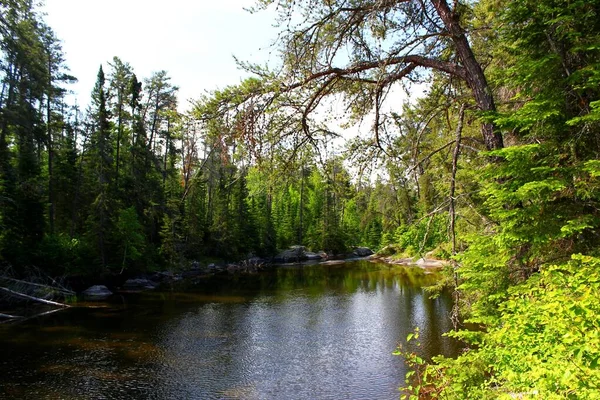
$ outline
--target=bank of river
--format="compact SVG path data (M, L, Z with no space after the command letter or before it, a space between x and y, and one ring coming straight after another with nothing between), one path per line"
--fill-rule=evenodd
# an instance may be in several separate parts
M430 300L422 288L437 279L419 268L406 268L365 261L357 261L338 265L286 266L252 275L214 276L193 285L166 288L161 291L113 297L110 302L95 304L96 308L74 308L16 325L0 327L0 398L47 399L389 399L397 399L406 369L402 359L391 353L417 325L421 330L422 356L457 354L457 344L441 335L450 328L449 315L452 305L448 295Z

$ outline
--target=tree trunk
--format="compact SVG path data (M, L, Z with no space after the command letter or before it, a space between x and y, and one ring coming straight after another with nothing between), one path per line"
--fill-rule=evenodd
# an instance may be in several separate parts
M431 0L450 35L455 46L458 55L466 72L467 83L472 91L477 105L482 112L492 112L496 111L495 103L487 80L479 62L477 61L469 43L464 30L460 24L458 15L450 9L446 0ZM489 150L496 150L504 147L502 135L495 130L492 123L482 123L481 129L486 148Z
M48 63L48 71L49 75L46 111L47 135L48 159L48 194L49 230L51 235L54 234L55 217L54 188L54 173L53 169L54 161L54 152L52 132L51 122L52 80L52 59L49 54Z
M457 255L456 240L456 227L455 229L456 218L455 205L456 201L455 197L456 187L456 177L458 166L458 160L460 153L460 149L462 136L462 132L464 119L465 106L464 103L461 107L459 114L459 119L456 131L455 147L453 152L452 165L452 170L450 186L449 202L450 200L449 211L450 222L449 230L451 238L452 248L452 256ZM458 263L453 259L452 262L453 267L454 289L453 293L454 303L453 309L451 315L451 320L455 330L458 328L459 318L460 293L458 289L459 282L458 269Z
M300 197L300 201L299 208L300 206L299 215L299 231L298 244L301 245L303 244L303 213L304 201L303 203L304 195L304 174L305 176L304 170L304 166L302 166L301 169L301 182Z
M117 130L116 153L115 180L115 187L118 194L119 188L119 183L120 161L120 146L122 138L123 126L123 114L122 110L123 106L123 96L121 88L119 88L118 101L118 115Z

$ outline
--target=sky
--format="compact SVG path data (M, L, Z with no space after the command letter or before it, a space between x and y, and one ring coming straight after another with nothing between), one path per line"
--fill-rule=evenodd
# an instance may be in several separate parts
M85 107L95 82L99 66L103 65L105 72L109 69L108 62L115 56L131 65L139 79L150 77L153 71L166 70L171 77L173 84L179 86L179 110L183 111L189 108L188 99L196 99L207 92L238 83L249 74L239 69L233 57L249 62L274 64L277 60L277 53L271 45L277 37L277 30L273 27L275 12L268 10L253 14L245 10L254 4L254 0L171 0L167 1L145 0L46 0L41 10L46 13L45 20L62 42L68 67L79 82L70 86L79 104Z

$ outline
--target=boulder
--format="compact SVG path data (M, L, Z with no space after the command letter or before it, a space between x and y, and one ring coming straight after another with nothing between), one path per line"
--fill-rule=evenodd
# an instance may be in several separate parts
M86 299L93 300L101 300L105 299L109 297L113 294L106 286L102 285L96 285L84 290L83 294Z
M322 256L316 253L311 252L307 251L306 247L302 246L291 246L290 248L281 252L274 258L274 262L284 263L291 262L296 262L310 260L321 260Z
M235 273L239 271L240 269L240 267L238 265L234 264L228 264L226 267L227 272L230 273Z
M358 257L366 257L371 255L375 253L370 249L365 247L359 247L355 249L354 248L353 254Z
M265 263L265 260L259 257L253 256L255 257L251 257L244 261L244 264L256 266L261 265Z
M433 259L427 259L419 258L421 259L417 260L416 265L423 268L441 268L446 264L442 261Z
M305 252L304 255L305 256L307 260L321 260L322 258L323 257L319 254L311 252Z
M144 290L155 289L158 285L157 283L147 279L143 278L139 278L137 279L130 279L125 282L122 288L129 290Z
M173 280L175 276L173 272L167 271L161 271L163 272L158 272L154 273L151 277L151 281L154 282L166 282L171 281Z

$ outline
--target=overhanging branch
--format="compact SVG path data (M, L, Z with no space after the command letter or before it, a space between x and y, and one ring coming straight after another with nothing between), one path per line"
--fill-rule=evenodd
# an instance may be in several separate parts
M450 74L465 80L467 77L465 69L461 66L455 63L439 60L418 55L408 55L410 56L391 57L380 61L362 62L356 63L346 68L339 68L335 67L326 69L312 74L303 80L292 84L281 87L283 91L289 91L306 85L309 83L324 77L328 77L332 76L343 77L354 74L387 66L402 64L414 65L413 69L419 66L429 68ZM398 79L407 75L405 74L398 74ZM395 76L390 74L390 78Z

